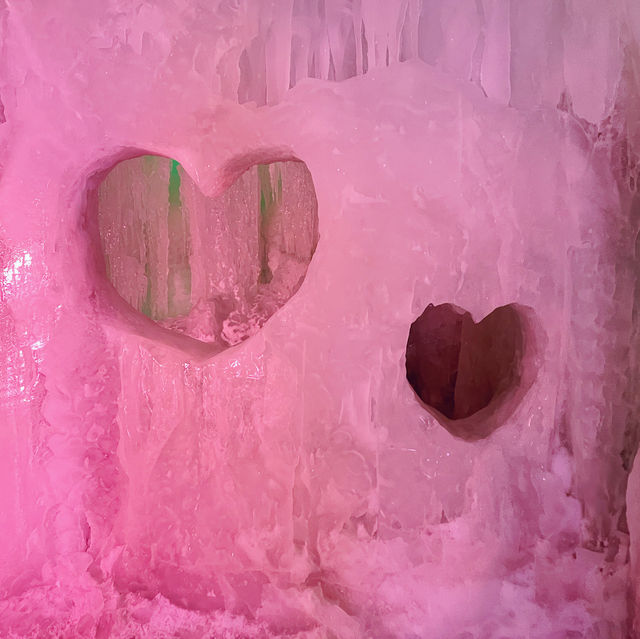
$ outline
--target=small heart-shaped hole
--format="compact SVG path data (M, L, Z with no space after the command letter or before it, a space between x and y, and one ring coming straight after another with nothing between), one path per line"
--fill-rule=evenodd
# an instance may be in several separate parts
M317 201L311 176L304 162L288 161L250 166L225 192L213 197L205 196L178 162L164 157L147 155L119 162L105 177L98 188L98 225L107 278L126 302L164 328L222 347L237 344L256 332L300 288L318 241Z
M476 325L469 313L450 304L435 306L430 304L411 325L406 350L406 365L407 379L418 396L426 406L436 411L436 417L445 417L445 425L452 433L467 439L478 439L478 425L470 418L484 410L498 408L500 404L520 383L524 344L523 326L519 313L513 304L497 308ZM481 431L488 435L493 426Z

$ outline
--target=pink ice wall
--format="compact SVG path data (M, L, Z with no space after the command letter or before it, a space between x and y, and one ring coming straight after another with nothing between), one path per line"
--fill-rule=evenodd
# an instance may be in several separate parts
M626 484L637 445L637 122L636 118L639 15L631 2L383 2L1 2L0 189L0 637L290 637L482 639L633 638L640 526L637 467ZM175 158L205 196L218 196L254 164L300 159L310 172L317 199L319 240L301 287L252 337L225 350L154 324L120 299L107 281L92 194L114 164L146 153ZM453 436L418 399L405 378L405 351L410 325L428 305L447 302L470 311L477 322L505 303L517 305L525 327L524 386L492 414L494 433L474 442Z
M146 155L119 163L89 196L88 214L95 243L104 255L97 258L98 277L109 279L122 299L166 329L212 345L215 352L238 343L256 333L275 311L288 301L301 285L318 242L317 200L311 175L303 162L293 160L252 166L236 179L230 187L212 197L204 196L199 187L175 161L162 157ZM154 327L148 321L147 330Z

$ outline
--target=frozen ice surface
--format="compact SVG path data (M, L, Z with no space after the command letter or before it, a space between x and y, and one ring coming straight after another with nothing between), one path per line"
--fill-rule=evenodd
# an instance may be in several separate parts
M236 344L255 333L274 312L299 289L318 241L317 204L311 176L303 163L291 161L250 167L227 189L216 197L206 197L175 160L150 156L123 161L111 170L91 197L91 212L97 218L100 241L105 259L105 273L121 297L138 311L166 327L206 342L217 342L219 347Z
M639 635L636 613L640 533L640 477L633 461L638 441L638 197L638 10L632 2L302 1L0 2L0 538L0 636L13 638L252 637L415 639L621 639ZM523 339L517 375L479 411L446 421L421 402L406 377L409 328L430 304L461 308L478 325L498 307L516 308ZM506 336L482 331L460 377L477 389L490 369L485 355ZM282 205L271 226L260 221L261 170L271 190L282 176Z

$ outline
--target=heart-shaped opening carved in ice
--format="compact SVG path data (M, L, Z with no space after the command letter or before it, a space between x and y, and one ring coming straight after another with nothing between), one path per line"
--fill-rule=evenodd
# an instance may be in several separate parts
M497 308L478 323L474 322L470 313L451 304L431 305L412 323L409 333L406 354L407 379L422 402L452 434L469 440L478 439L487 435L498 426L491 418L509 397L514 398L523 387L523 360L525 341L523 319L514 304Z
M303 161L287 161L249 166L225 192L213 197L206 196L178 162L165 157L147 155L119 162L102 180L97 193L98 225L106 275L123 300L163 328L217 346L217 350L239 343L256 332L300 288L318 241L317 201L311 176Z

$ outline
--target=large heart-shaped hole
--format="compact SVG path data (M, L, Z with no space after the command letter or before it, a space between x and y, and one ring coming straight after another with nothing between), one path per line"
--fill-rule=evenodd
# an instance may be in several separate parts
M450 304L435 306L430 304L411 325L406 350L406 369L408 382L425 405L437 412L437 416L446 418L446 425L451 432L466 439L476 439L489 433L493 427L479 429L477 422L468 420L485 409L497 408L510 392L516 390L521 383L524 336L522 320L515 305L500 306L476 325L469 313Z
M178 162L164 157L147 155L120 162L105 177L98 189L98 224L107 277L124 300L163 327L205 342L226 346L237 344L257 331L273 313L285 304L301 285L318 241L317 201L311 176L304 162L289 161L251 166L223 193L215 197L206 197Z

